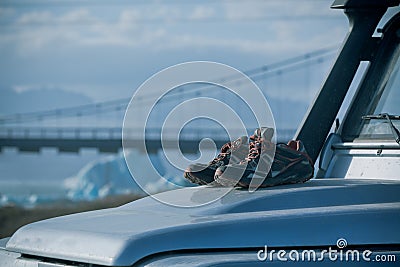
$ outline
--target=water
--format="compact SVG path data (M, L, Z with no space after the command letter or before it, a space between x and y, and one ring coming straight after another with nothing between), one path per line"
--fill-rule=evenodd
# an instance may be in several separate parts
M4 206L8 206L13 205L27 207L33 207L39 204L50 203L55 201L59 201L66 198L66 191L62 184L54 182L44 181L38 182L32 183L34 182L26 183L28 182L13 181L7 180L5 181L0 181L0 207Z
M4 149L0 155L0 206L13 205L28 207L32 207L39 204L48 203L67 198L67 193L64 184L65 179L75 175L86 165L90 162L103 158L105 154L100 154L95 151L82 151L79 153L59 153L54 149L44 149L39 153L29 153L19 152L14 149Z
M112 195L125 194L129 193L143 196L143 191L133 180L125 163L125 159L121 153L108 155L93 153L70 154L47 151L38 154L28 153L19 153L15 151L11 151L0 154L0 207L12 205L26 207L34 207L38 205L63 201L67 200L71 201L94 200ZM169 181L173 181L177 185L191 186L182 176L182 172L166 166L167 158L154 155L153 165L158 170L162 171L162 175ZM152 194L175 188L163 180L159 181L157 177L151 177L147 168L140 168L140 177L146 177L146 187ZM146 156L136 152L131 160L139 166L144 166L143 160Z

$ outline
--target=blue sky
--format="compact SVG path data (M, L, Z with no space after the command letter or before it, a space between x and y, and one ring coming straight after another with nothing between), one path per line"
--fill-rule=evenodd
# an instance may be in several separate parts
M195 0L191 1L175 0L166 1L156 0L116 0L112 1L100 0L0 0L0 115L21 112L26 112L67 107L102 101L131 97L134 91L147 79L155 73L169 66L188 61L205 60L223 63L243 71L327 47L339 47L348 31L348 22L342 10L333 10L329 8L334 0ZM321 63L298 70L256 81L268 97L276 120L281 122L288 121L291 128L296 127L306 111L308 105L320 87L334 60L334 53ZM15 180L25 184L27 180L36 181L41 179L58 181L74 174L88 161L101 156L91 154L87 156L58 153L26 154L11 151L0 155L0 180Z
M340 44L347 31L347 20L342 11L330 9L331 0L275 0L261 1L257 0L243 1L232 0L222 1L209 0L205 1L72 1L27 1L1 1L0 7L0 84L3 94L13 95L13 102L26 98L24 93L36 94L41 100L41 108L52 107L51 102L57 101L50 97L45 97L49 90L59 91L65 101L65 106L72 106L74 101L101 101L130 96L141 83L156 72L168 66L187 61L198 60L207 60L221 62L242 70L256 67L317 49ZM329 68L330 62L320 71L325 72ZM8 113L6 109L1 113Z

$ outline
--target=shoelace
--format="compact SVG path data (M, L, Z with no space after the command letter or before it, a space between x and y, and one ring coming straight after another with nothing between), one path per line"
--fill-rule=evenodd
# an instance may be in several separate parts
M221 160L222 160L229 154L232 147L232 145L230 141L222 146L221 151L217 156L217 157L212 160L211 163L212 164L216 163Z
M249 153L247 157L244 159L249 161L255 159L260 155L261 149L262 138L259 136L255 135L251 135L248 139L252 140L249 144ZM221 151L211 162L211 164L215 164L219 161L223 160L226 156L230 154L237 149L242 145L242 143L234 141L235 142L229 142L227 143L222 146Z
M250 161L259 157L261 150L261 144L262 140L257 141L251 142L249 147L250 147L248 156L244 159L247 161Z
M266 150L271 149L274 144L269 141L264 141L263 138L259 137L256 138L252 136L254 141L249 143L249 151L248 155L243 162L244 163L251 161L260 157L262 150Z

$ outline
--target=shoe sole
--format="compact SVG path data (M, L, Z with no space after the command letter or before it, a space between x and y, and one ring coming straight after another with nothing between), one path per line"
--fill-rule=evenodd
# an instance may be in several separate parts
M279 177L284 174L287 175L287 173L281 173L274 177L269 177L259 176L255 177L254 174L251 178L245 179L250 181L253 179L264 179L263 183L259 187L262 188L270 187L280 185L290 184L303 183L309 180L313 177L313 170L307 171L303 173L295 172L291 175L283 177ZM215 175L214 180L218 183L224 186L239 186L243 188L249 188L250 183L244 182L240 180L238 181L228 178L223 177L223 173ZM264 183L267 179L269 183Z
M206 185L209 183L207 183L201 179L197 177L193 176L192 176L190 172L185 172L184 175L184 177L192 183L200 185Z

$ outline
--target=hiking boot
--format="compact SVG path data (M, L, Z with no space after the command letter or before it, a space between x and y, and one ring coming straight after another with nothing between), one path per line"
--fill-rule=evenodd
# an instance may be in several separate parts
M244 188L255 187L266 187L278 185L305 182L313 177L314 167L311 159L308 155L301 141L291 141L287 144L280 144L276 145L267 140L260 139L250 145L249 155L243 161L238 164L231 164L219 167L216 171L215 176L215 181L220 184L226 186L233 186L237 185ZM275 145L275 155L271 158L271 153L267 153L274 150Z
M184 173L184 177L193 183L202 185L209 184L214 182L214 178L215 172L217 168L228 164L235 164L240 162L247 156L249 149L248 139L247 136L242 136L233 142L229 142L222 146L221 151L217 157L209 163L207 164L198 163L189 165ZM260 138L260 136L267 128L261 127L263 128L257 128L252 136L249 137L250 141L253 141ZM273 135L273 129L269 128L268 134Z
M231 159L231 163L237 163L241 161L246 155L248 151L248 140L247 136L242 136L233 142L229 142L225 144L221 147L220 153L212 161L207 164L199 163L192 164L188 166L184 173L184 177L193 183L201 185L210 184L208 183L214 182L214 175L217 168L224 165L228 164Z
M236 164L232 164L221 166L216 170L214 180L219 184L226 186L234 186L247 177L259 176L264 177L267 175L271 165L275 147L271 141L274 132L272 128L266 128L256 129L253 140L249 144L249 151L246 157L240 162ZM261 158L263 164L259 164ZM263 150L263 157L260 157Z

